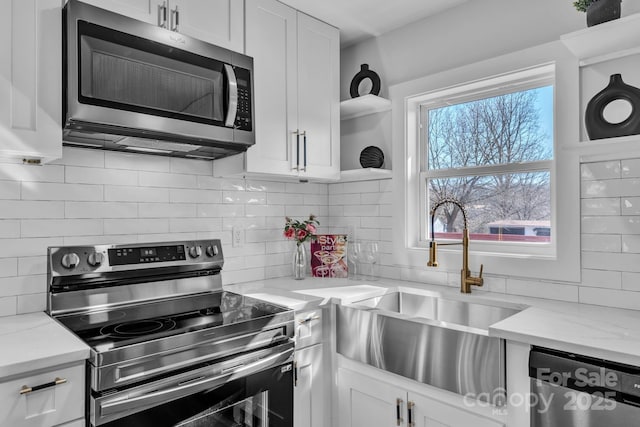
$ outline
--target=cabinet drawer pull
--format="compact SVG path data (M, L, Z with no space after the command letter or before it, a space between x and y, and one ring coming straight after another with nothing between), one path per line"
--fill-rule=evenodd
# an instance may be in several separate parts
M46 383L31 387L29 387L25 385L20 389L19 394L23 395L29 393L47 388L53 387L57 385L63 384L67 382L67 379L63 378L56 377L54 381L47 383Z
M300 325L302 325L306 323L308 323L314 320L319 320L320 318L320 316L310 316L308 317L307 317L298 321Z
M396 410L397 426L400 426L402 422L402 418L401 413L402 408L403 400L399 398L397 398L396 401Z
M415 427L414 417L413 410L415 403L411 401L408 401L407 405L408 413L408 427Z

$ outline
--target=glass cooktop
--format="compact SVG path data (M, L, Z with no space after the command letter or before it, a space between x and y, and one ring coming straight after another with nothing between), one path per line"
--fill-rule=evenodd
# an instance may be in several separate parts
M143 303L80 314L56 317L57 319L98 352L106 351L115 348L207 328L213 328L270 316L290 310L289 309L256 299L229 292L216 292L212 293Z

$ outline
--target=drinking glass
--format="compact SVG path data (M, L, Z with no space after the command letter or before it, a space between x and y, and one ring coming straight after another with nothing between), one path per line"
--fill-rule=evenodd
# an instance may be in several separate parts
M360 242L354 241L349 241L347 244L347 255L349 264L349 279L354 280L361 280L361 274L359 266L362 247Z
M367 241L361 243L361 253L359 259L361 261L360 266L361 271L360 273L366 280L371 281L378 280L379 274L379 258L378 241Z

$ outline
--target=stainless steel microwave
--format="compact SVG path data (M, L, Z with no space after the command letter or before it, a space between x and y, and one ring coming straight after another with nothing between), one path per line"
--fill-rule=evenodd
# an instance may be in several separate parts
M244 151L255 142L253 95L253 58L157 26L121 15L75 0L69 0L63 10L63 138L66 145L84 146L114 150L131 151L195 158L218 158Z

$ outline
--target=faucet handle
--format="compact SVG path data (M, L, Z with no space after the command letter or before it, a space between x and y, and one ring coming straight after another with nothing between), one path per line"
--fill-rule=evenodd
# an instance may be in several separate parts
M483 272L483 264L481 264L479 272L479 274L478 278L482 278Z

